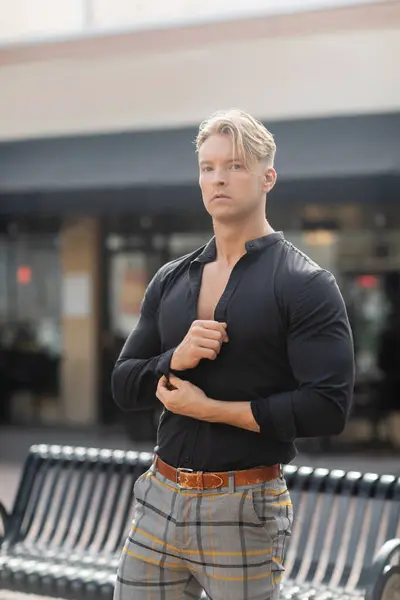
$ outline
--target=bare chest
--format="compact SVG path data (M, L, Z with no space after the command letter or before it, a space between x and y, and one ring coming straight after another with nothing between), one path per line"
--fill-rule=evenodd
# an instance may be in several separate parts
M228 283L232 270L231 268L222 268L217 265L217 263L210 263L205 265L203 272L197 308L197 318L201 320L214 320L215 309Z

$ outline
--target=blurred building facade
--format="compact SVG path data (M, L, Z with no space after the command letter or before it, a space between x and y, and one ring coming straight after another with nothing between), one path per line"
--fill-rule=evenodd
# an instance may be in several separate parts
M269 219L291 241L336 275L344 293L355 334L359 381L374 379L379 371L379 339L399 297L400 249L400 80L395 76L400 47L400 2L284 2L247 0L245 13L242 3L204 3L166 2L143 2L98 0L69 2L41 0L43 12L31 13L28 0L18 0L19 14L11 12L0 30L0 221L0 320L2 347L3 421L86 424L115 422L119 417L110 395L110 371L123 342L137 319L145 286L160 265L205 243L212 234L210 221L202 206L193 142L199 122L217 109L239 106L263 120L276 137L278 182L268 201ZM28 402L24 390L35 391Z

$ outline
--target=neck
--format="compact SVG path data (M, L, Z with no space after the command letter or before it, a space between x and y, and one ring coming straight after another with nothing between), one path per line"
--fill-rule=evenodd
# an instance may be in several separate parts
M264 218L262 219L258 218L251 221L245 221L238 224L215 222L213 224L214 228L217 252L217 260L223 263L227 266L233 266L246 252L245 245L247 241L268 235L274 232L268 221Z

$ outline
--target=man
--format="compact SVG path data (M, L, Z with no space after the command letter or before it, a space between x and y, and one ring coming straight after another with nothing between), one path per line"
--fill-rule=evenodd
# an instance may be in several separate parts
M199 181L204 204L212 219L215 237L204 247L161 268L147 288L138 325L127 340L115 368L112 381L115 400L122 410L141 410L161 401L164 407L160 420L154 464L135 484L135 511L132 529L123 550L118 571L115 600L165 600L200 597L202 587L212 600L278 600L286 537L291 534L292 508L281 467L295 457L294 438L340 434L346 423L353 386L353 343L344 304L333 275L322 269L271 228L265 217L266 197L275 184L277 176L273 166L276 147L272 134L259 122L242 111L234 110L214 115L200 126L197 142L200 176Z

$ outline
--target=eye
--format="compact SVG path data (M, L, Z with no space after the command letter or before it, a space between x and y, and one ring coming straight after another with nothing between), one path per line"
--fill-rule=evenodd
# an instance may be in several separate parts
M206 166L202 167L202 172L209 172L213 169L209 166Z
M239 163L232 163L231 167L229 167L233 170L238 170L242 168L242 165Z

